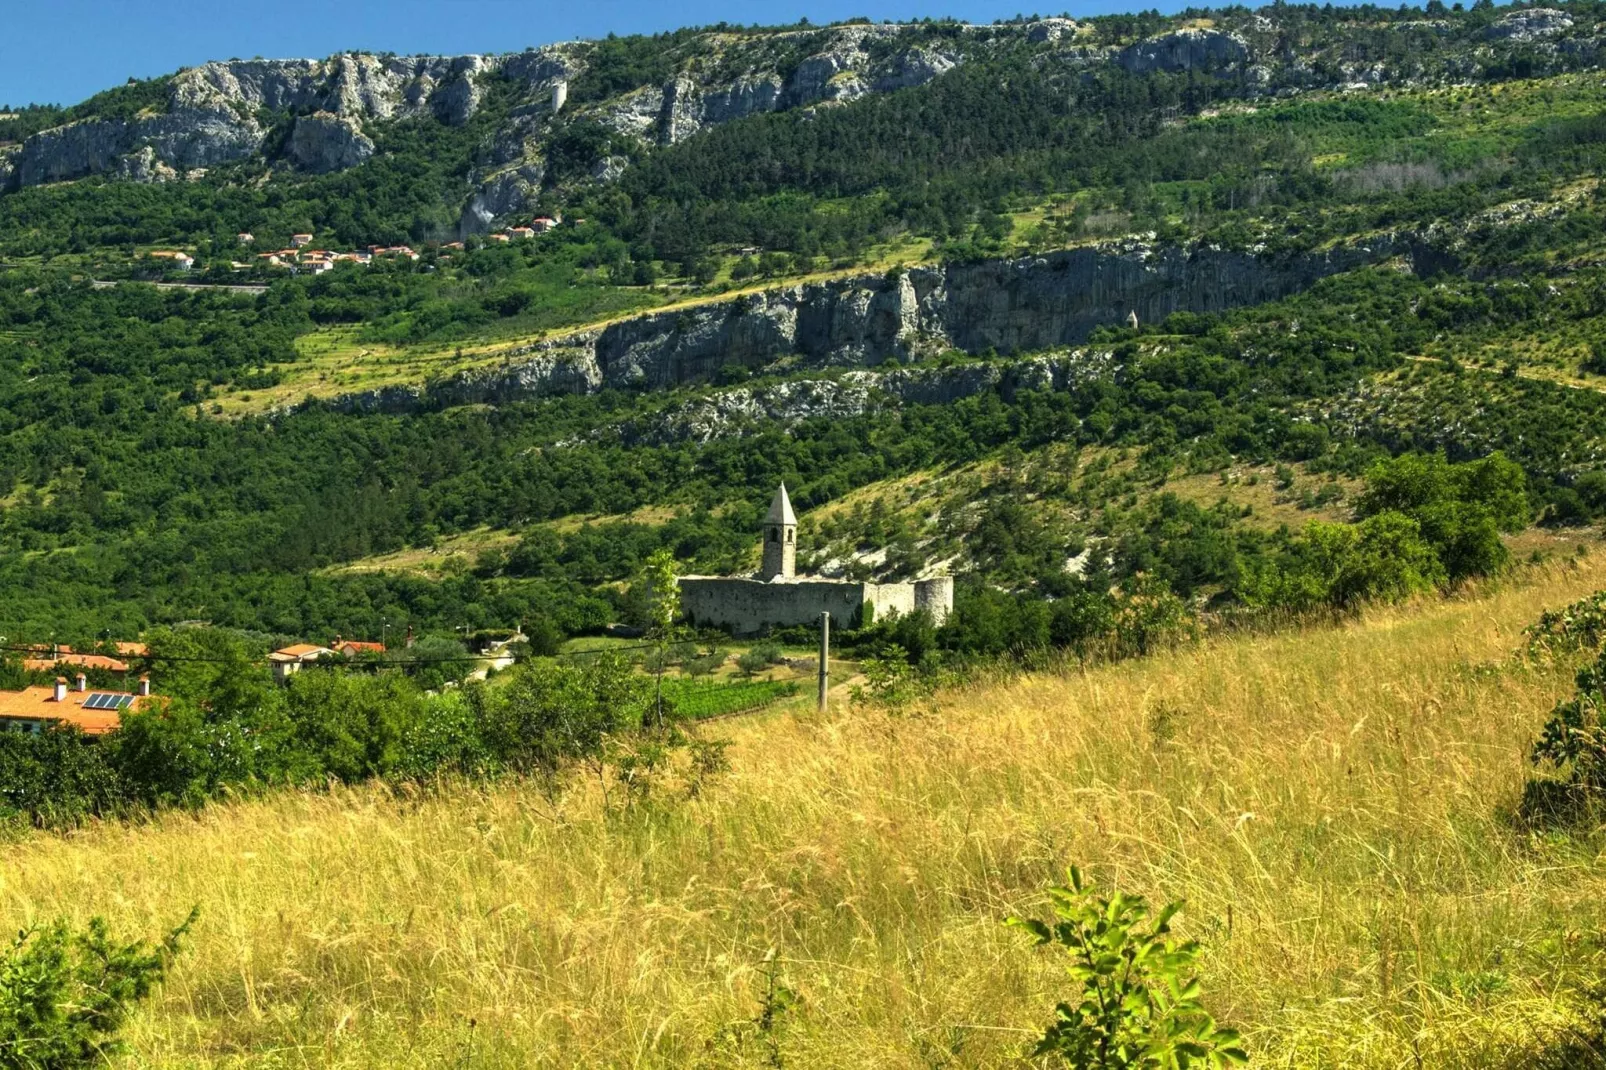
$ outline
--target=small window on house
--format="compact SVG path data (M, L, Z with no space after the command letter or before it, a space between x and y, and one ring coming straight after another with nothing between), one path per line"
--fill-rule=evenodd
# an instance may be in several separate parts
M793 537L794 533L789 529L786 534L786 541L789 545L793 541Z
M770 542L779 542L779 529L772 528L770 531Z

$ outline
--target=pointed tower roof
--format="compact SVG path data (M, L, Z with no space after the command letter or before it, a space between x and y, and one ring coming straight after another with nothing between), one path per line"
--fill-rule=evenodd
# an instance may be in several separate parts
M791 505L787 491L783 482L778 489L774 497L766 520L766 524L777 524L795 526L798 521Z

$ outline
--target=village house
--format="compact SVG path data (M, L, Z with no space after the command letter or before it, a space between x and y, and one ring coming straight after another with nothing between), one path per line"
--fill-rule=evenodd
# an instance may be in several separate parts
M153 250L147 255L153 259L170 261L181 270L187 271L192 269L194 262L193 257L183 251L161 250Z
M385 644L380 642L344 640L341 636L336 636L332 649L334 653L350 658L365 654L383 654L386 650Z
M291 241L291 245L298 249L311 243L315 235L307 233L292 234Z
M249 232L243 231L237 234L237 242L242 245L254 243L255 239L253 234Z
M537 231L530 227L514 226L507 229L507 234L512 238L521 240L530 239L536 235Z
M268 657L275 681L281 684L304 667L330 656L353 658L358 656L383 654L387 648L380 642L347 640L337 635L331 647L312 644L297 644L271 652Z
M511 241L510 235L506 233L491 233L486 235L486 240L502 243L507 243Z
M539 216L534 219L530 228L535 234L544 233L554 228L560 220L545 216Z
M39 733L54 724L71 725L91 737L104 736L119 729L123 713L140 710L152 700L148 678L141 678L138 693L90 690L82 673L77 676L76 688L69 689L66 677L57 677L53 687L32 686L19 691L0 691L0 731Z
M290 676L323 657L333 655L335 651L327 647L311 644L296 644L270 653L268 657L275 681L283 684Z

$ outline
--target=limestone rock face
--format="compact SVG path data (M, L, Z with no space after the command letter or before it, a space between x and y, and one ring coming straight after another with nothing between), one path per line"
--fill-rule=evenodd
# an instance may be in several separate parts
M908 50L898 55L889 69L876 78L873 87L876 92L885 92L922 85L954 68L958 63L958 57L952 52L939 52L929 49L918 48Z
M372 142L359 130L362 120L428 115L449 123L467 122L479 105L480 94L474 78L502 61L474 55L453 57L385 57L345 54L325 60L248 60L208 63L182 71L171 79L166 110L126 119L91 119L40 132L27 139L17 153L9 184L26 186L108 172L137 180L160 179L170 170L205 168L247 157L261 150L267 131L256 116L263 110L298 115L291 137L290 157L309 170L331 170L358 164L372 152Z
M495 219L528 210L534 207L544 175L544 168L539 161L533 161L500 173L488 180L474 195L460 216L459 231L461 236L488 233Z
M1053 17L1031 22L1027 27L1027 38L1030 43L1053 43L1065 38L1074 36L1077 30L1077 23L1072 19Z
M1194 71L1214 71L1241 63L1249 58L1249 49L1244 40L1234 34L1202 29L1184 29L1137 43L1121 51L1115 59L1118 64L1130 73L1139 74L1160 71L1171 73Z
M129 123L121 120L85 120L40 132L27 139L15 158L15 180L19 185L30 186L113 170L122 156L133 150L135 138Z
M868 59L865 53L852 46L845 46L804 58L793 72L786 86L786 105L796 106L824 100L840 99L844 93L843 82L851 83L856 81L856 72Z
M732 84L703 92L701 121L705 124L718 124L777 109L782 97L783 85L779 76L774 74L742 76Z
M604 184L616 181L624 172L628 166L629 159L623 156L611 155L598 160L593 166L590 173L593 180Z
M1124 323L1134 311L1142 322L1157 321L1176 311L1214 312L1285 297L1329 275L1404 254L1418 261L1433 252L1415 238L1386 236L1321 252L1274 258L1206 245L1164 246L1133 239L1032 257L909 270L892 278L875 275L783 288L680 311L651 313L510 352L502 365L473 371L405 396L370 394L339 403L352 408L415 408L483 402L495 403L611 387L662 389L710 379L729 364L759 369L783 360L793 367L858 369L884 366L875 386L907 400L953 400L978 390L1063 389L1070 372L1037 356L1003 365L983 364L939 375L929 368L897 368L933 344L974 354L1054 350L1083 343L1096 326ZM1442 268L1443 259L1432 259L1424 269ZM768 396L791 405L784 391ZM836 383L866 383L844 375ZM770 405L755 394L753 405Z
M666 88L651 86L638 89L605 105L596 118L604 125L618 133L646 140L652 139L665 108Z
M1513 12L1500 18L1486 28L1485 33L1489 39L1519 42L1531 41L1556 34L1571 28L1574 24L1573 20L1562 11L1546 8L1532 8Z
M371 156L375 148L374 142L363 134L357 121L353 118L321 112L297 118L285 150L288 158L300 169L314 173L327 173L355 166Z
M178 177L176 171L157 158L154 148L149 145L145 145L121 158L116 173L119 177L138 182L152 182L169 181Z

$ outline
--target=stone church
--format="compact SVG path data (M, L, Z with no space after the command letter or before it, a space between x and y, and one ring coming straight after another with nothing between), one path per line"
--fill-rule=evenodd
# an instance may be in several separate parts
M796 575L797 519L784 484L777 490L764 523L762 565L757 576L731 577L686 576L680 579L681 605L686 620L695 627L719 627L738 635L752 635L776 627L817 624L823 612L829 612L836 627L852 627L868 619L878 619L925 610L938 625L946 619L953 606L953 580L951 575L904 583L874 583Z

